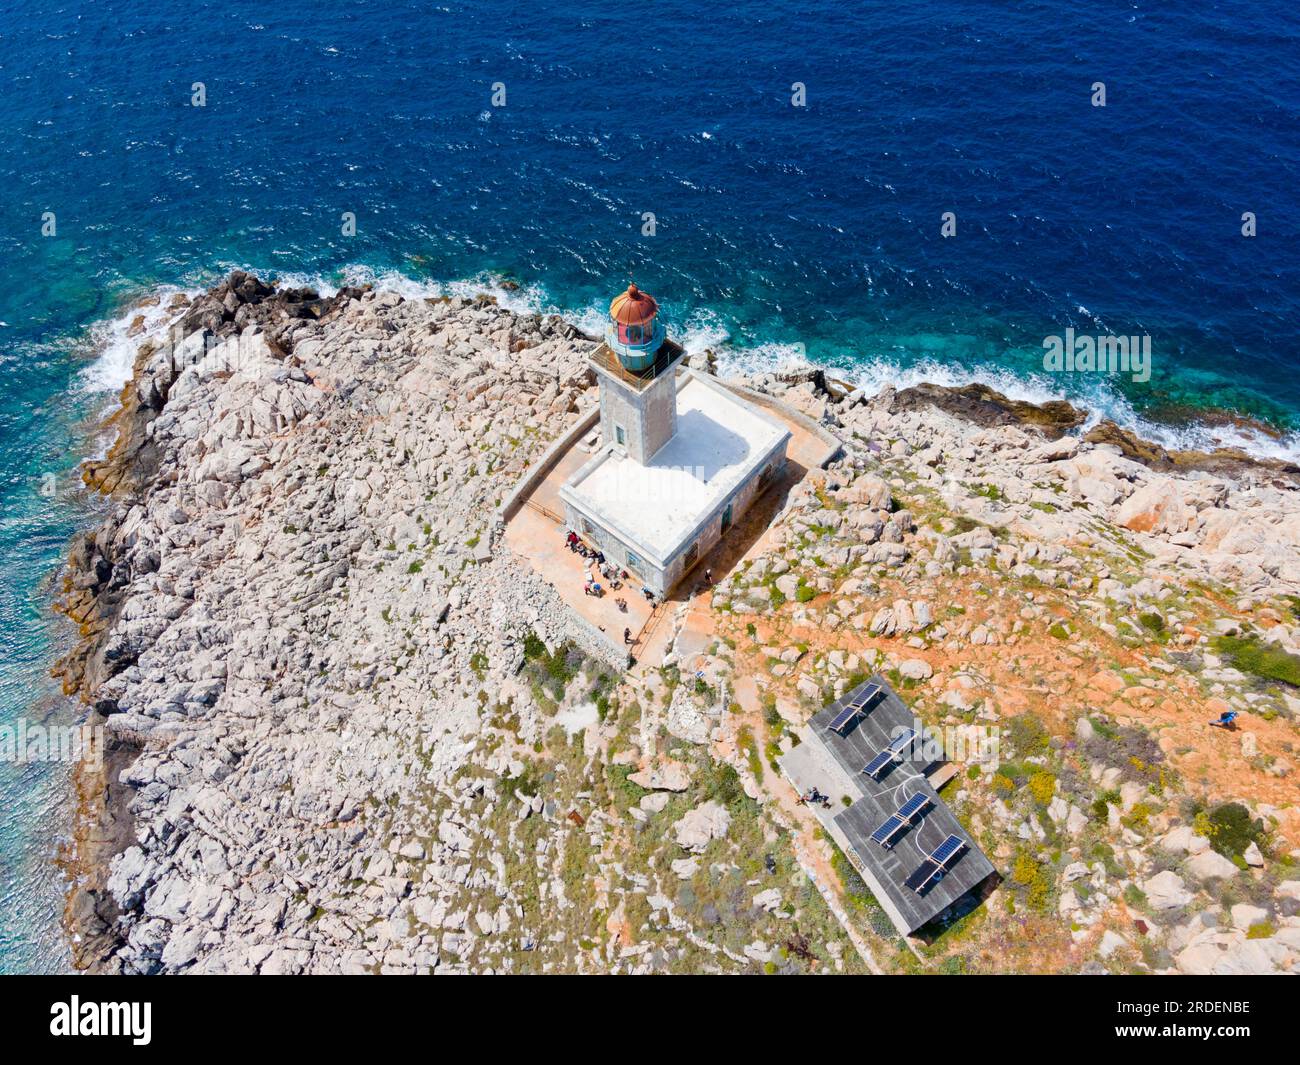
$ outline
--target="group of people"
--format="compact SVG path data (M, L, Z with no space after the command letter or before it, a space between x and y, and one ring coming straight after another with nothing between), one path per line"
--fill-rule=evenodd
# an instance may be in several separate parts
M820 805L824 808L829 809L831 805L829 797L819 792L814 785L806 794L801 794L797 800L795 805Z
M601 598L605 593L605 586L602 582L602 577L610 589L617 591L623 587L623 582L631 578L628 573L611 563L607 562L602 552L585 544L574 531L568 530L566 537L566 546L573 552L588 560L592 570L584 584L584 594ZM626 612L626 602L620 597L617 601L620 610Z

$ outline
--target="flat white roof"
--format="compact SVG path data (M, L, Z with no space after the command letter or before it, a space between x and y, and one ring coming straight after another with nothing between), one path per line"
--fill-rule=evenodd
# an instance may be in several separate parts
M678 384L676 434L643 466L611 445L573 475L560 493L643 555L662 566L696 534L699 527L790 435L788 430L721 385L687 372Z

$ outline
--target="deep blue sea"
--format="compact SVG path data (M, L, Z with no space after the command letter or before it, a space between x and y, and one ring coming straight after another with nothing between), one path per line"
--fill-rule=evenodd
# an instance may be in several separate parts
M72 719L46 670L68 632L48 610L52 576L71 532L95 510L77 489L76 462L104 443L93 430L130 366L132 303L160 286L194 289L235 266L326 285L377 278L413 292L492 288L514 303L598 323L600 306L631 277L662 300L673 331L693 345L721 345L730 365L779 366L804 358L870 383L984 380L1026 398L1067 395L1170 442L1243 441L1262 453L1298 454L1300 265L1300 12L1291 0L1220 3L935 0L919 3L446 3L42 2L8 0L0 17L0 722ZM0 971L57 969L67 963L57 927L61 892L49 860L68 821L63 767L0 765ZM1151 381L1042 373L1043 337L1075 331L1151 336ZM1233 425L1207 430L1226 411L1267 425L1274 434ZM956 235L941 235L943 213L956 215ZM1254 214L1257 236L1243 236L1243 213ZM1106 107L1093 106L1095 82L1105 83ZM356 215L356 235L343 234L343 213Z

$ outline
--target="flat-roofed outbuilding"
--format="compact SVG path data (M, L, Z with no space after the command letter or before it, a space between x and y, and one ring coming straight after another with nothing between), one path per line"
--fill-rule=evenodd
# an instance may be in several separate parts
M798 747L781 760L783 768L800 791L816 785L821 792L849 798L851 805L821 819L860 874L901 935L911 935L980 887L996 870L930 783L928 774L942 764L921 723L883 678L874 676L816 714L806 726L806 738L828 757L813 759ZM926 805L902 829L892 826L885 845L871 838L910 798L924 794ZM917 876L919 870L932 871L928 857L951 836L958 836L964 845L944 866L942 877ZM874 778L862 770L910 729L917 737ZM863 702L867 708L845 720L844 709ZM807 777L834 772L836 779L820 783ZM871 685L878 686L881 693L871 693ZM840 729L830 727L839 719ZM912 885L924 884L920 892Z

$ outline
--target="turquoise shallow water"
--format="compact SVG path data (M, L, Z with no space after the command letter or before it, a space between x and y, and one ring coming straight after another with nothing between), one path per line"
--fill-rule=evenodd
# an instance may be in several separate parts
M70 533L90 515L74 474L130 362L130 302L160 285L203 286L234 266L331 284L368 276L418 292L511 279L523 286L502 296L524 307L562 311L589 322L630 275L662 300L675 333L693 345L722 344L730 364L761 367L808 359L869 383L982 379L1030 399L1067 394L1170 442L1209 440L1196 412L1227 410L1270 423L1281 435L1248 438L1261 451L1294 455L1300 386L1295 370L1300 248L1300 19L1282 0L1220 6L947 0L924 5L753 4L708 11L680 0L623 8L592 4L357 2L299 12L244 3L11 2L0 15L0 651L0 723L72 714L45 674L65 630L47 612L49 581ZM0 766L0 971L58 967L58 891L47 860L65 823L62 768ZM1088 333L1150 334L1155 369L1149 383L1041 374L1042 338L1070 327ZM1258 215L1259 236L1240 236L1241 212ZM1089 106L1091 84L1107 83L1108 107ZM942 212L957 213L957 237L940 237ZM806 85L807 107L790 106L793 83ZM205 83L206 107L189 107L194 83ZM44 213L54 212L57 234L41 236ZM344 211L357 216L356 235L341 232ZM496 82L506 86L506 107L491 106ZM642 235L643 213L655 214L655 235Z

